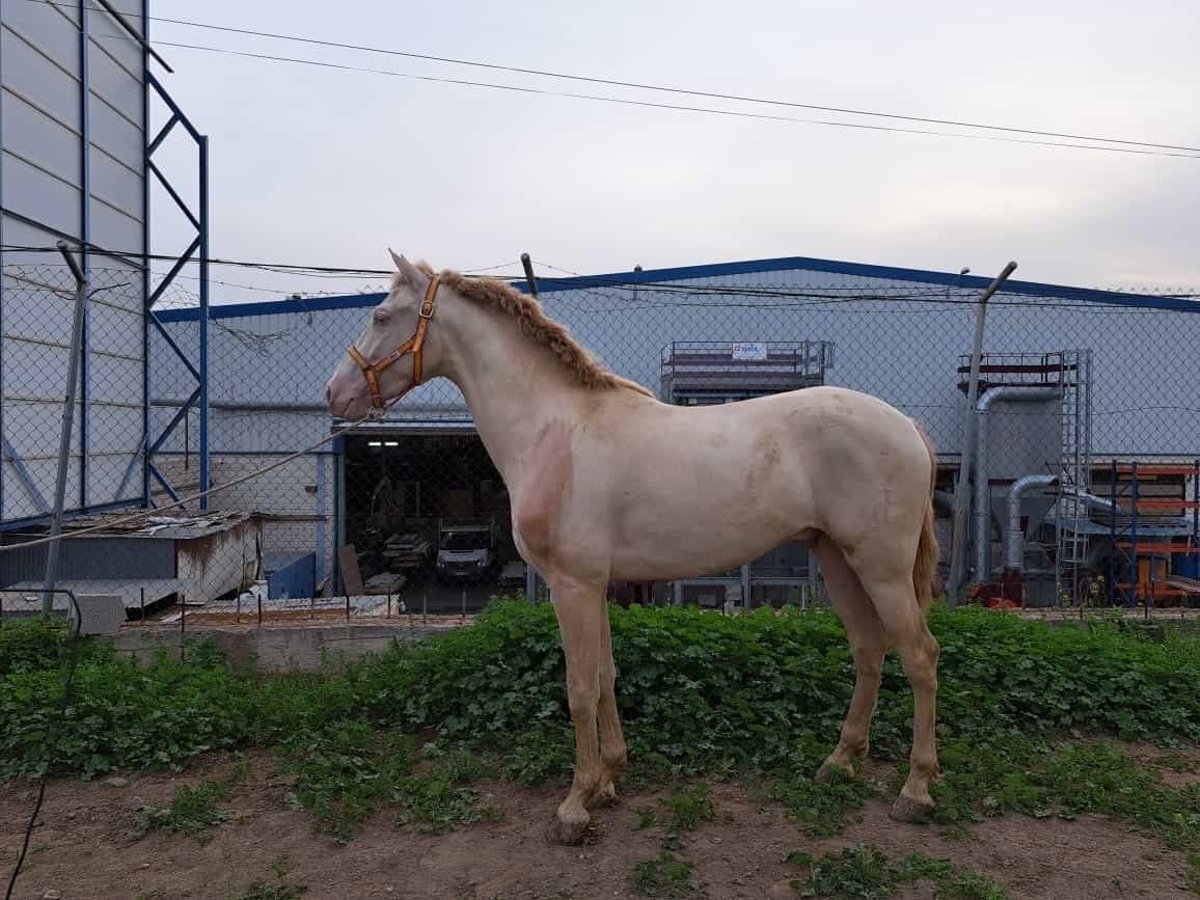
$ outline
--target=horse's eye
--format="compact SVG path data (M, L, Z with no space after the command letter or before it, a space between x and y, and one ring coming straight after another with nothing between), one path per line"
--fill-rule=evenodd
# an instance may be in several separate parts
M390 317L390 313L388 310L381 308L377 308L373 314L373 320L377 323L386 323Z

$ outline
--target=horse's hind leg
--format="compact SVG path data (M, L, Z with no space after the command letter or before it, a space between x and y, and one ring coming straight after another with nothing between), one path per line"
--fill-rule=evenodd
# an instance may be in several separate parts
M879 620L870 598L838 547L827 536L821 536L814 549L835 608L846 630L856 668L856 681L850 705L842 727L838 745L821 766L816 776L818 781L827 781L840 772L854 774L853 762L865 758L868 752L870 724L877 700L883 659L886 649Z
M892 818L904 821L925 820L934 808L929 786L940 774L936 748L935 731L939 646L929 629L916 595L911 568L905 571L903 566L893 566L875 557L848 557L872 601L887 643L897 648L914 696L913 738L910 759L911 766L906 782L892 809Z

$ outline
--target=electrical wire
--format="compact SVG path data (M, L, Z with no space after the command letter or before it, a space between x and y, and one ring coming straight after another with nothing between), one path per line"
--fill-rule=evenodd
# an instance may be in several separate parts
M809 118L674 104L531 87L410 73L316 60L170 41L156 41L159 45L261 60L280 62L345 71L372 74L426 82L492 89L534 95L553 96L628 106L698 113L730 117L883 132L904 133L971 140L1023 144L1139 155L1170 157L1200 160L1200 148L1182 147L1186 152L1176 152L1172 150L1137 149L1133 146L1110 146L1072 142L973 134L960 134L934 130Z
M383 417L391 406L401 398L397 398L381 410L375 410L347 425L333 431L316 443L291 453L269 464L242 476L154 508L100 522L54 536L46 536L17 543L0 545L0 553L45 545L71 537L75 537L136 522L170 509L181 507L259 477L300 457L311 453L327 443L347 433L367 421Z
M435 55L355 43L337 41L160 16L148 16L150 20L186 27L340 49L456 65L517 74L688 96L786 108L791 108L921 123L1048 137L1200 153L1200 147L989 124L957 119L947 119L825 105L687 88L593 76L588 76L453 57ZM49 0L32 0L53 5L68 6ZM167 46L188 46L167 42L155 42Z
M72 696L79 655L80 642L79 637L82 622L82 618L76 597L73 592L66 590L57 590L52 593L66 593L74 612L74 625L67 642L70 655L67 662L67 669L57 719L52 723L45 736L45 746L52 749L56 746L55 726L61 727ZM52 760L47 760L38 775L39 785L34 805L25 829L21 848L6 889L5 900L12 900L14 889L25 862L34 829L44 801L47 779Z
M908 302L953 306L974 306L979 302L972 288L956 288L969 296L949 297L947 285L909 288L902 292L865 290L860 286L809 288L778 288L749 286L689 285L642 281L631 273L627 276L574 276L564 279L540 277L542 285L555 285L575 291L594 292L609 291L611 296L622 303L622 309L653 308L669 304L644 297L633 298L619 293L622 288L642 294L674 297L755 298L773 302L716 302L706 304L698 300L675 305L708 306L752 306L763 309L786 308L797 305L784 301L825 302L834 303L871 301ZM334 277L334 273L341 273L340 277L370 275L392 277L394 270L355 269L329 266L309 266L240 260L210 259L210 264L266 271L304 277ZM1021 295L1003 294L994 303L1014 307L1027 306L1042 309L1089 309L1099 313L1101 304L1093 301L1047 298L1015 299ZM1191 292L1156 294L1110 293L1133 300L1193 300L1200 296ZM24 245L0 245L0 250L7 252L59 253L56 247ZM120 257L124 254L89 245L92 251ZM174 261L176 257L161 255L150 258ZM1129 311L1155 311L1130 307Z

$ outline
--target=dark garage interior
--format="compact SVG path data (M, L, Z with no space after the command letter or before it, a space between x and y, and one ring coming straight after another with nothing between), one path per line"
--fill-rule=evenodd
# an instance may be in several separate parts
M345 542L355 547L361 577L368 593L391 593L411 612L459 612L464 606L468 612L482 608L492 596L524 591L524 568L512 540L509 499L503 481L474 432L433 434L371 433L347 437L345 448Z

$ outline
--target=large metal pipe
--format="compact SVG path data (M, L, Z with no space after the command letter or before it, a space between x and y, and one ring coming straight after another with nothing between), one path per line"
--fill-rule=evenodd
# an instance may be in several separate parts
M1063 491L1080 500L1089 506L1107 511L1111 513L1120 513L1119 506L1115 505L1112 501L1071 487L1064 487ZM1176 521L1177 526L1192 527L1192 518L1188 516L1181 516Z
M1058 482L1058 476L1043 474L1041 475L1027 475L1020 478L1010 487L1007 498L1008 528L1005 546L1005 568L1009 571L1020 571L1023 567L1023 534L1020 528L1020 504L1025 492L1036 487L1048 487Z
M967 504L966 486L968 482L970 462L974 455L975 435L975 418L972 411L977 399L987 303L990 298L1017 267L1016 261L1010 261L989 285L980 297L977 308L968 379L966 412L963 442L960 455L960 464L956 491L951 550L951 567L948 597L951 607L955 605L962 587L963 575L968 559L965 545Z
M989 443L987 422L989 409L995 403L1004 400L1020 402L1031 402L1055 399L1061 395L1059 389L1051 387L1030 387L1009 385L990 389L976 402L975 413L978 418L976 433L975 498L975 554L974 581L985 582L990 574L990 502L988 457Z

